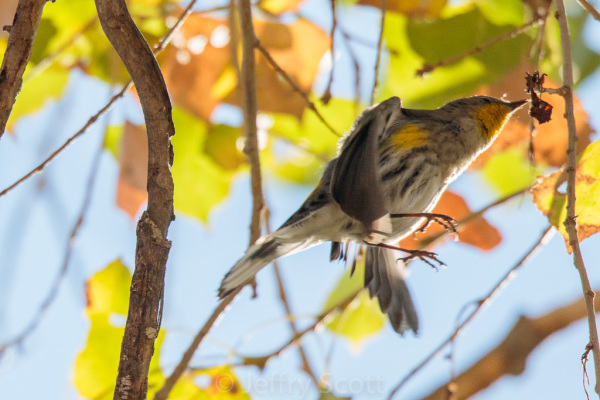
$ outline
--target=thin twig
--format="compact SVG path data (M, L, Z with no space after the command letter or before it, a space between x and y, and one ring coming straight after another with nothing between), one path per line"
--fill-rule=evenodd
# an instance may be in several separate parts
M349 37L346 33L342 31L342 36L344 39L344 43L352 62L355 75L354 86L355 87L354 104L355 114L359 115L360 111L360 105L361 89L360 65L358 61L358 57L356 53L352 47Z
M9 30L10 33L0 71L0 139L2 138L15 101L18 94L21 89L23 78L23 74L29 61L43 10L46 0L19 0L13 22Z
M600 21L600 13L586 0L576 0L584 10L588 12L592 17L598 21Z
M531 258L539 247L547 242L553 232L552 226L548 226L543 232L540 237L535 243L515 265L508 270L508 271L492 289L487 295L477 302L477 306L475 310L454 330L452 334L437 347L420 363L407 374L394 388L389 394L388 399L392 399L399 390L418 372L433 359L450 343L461 333L463 328L473 320L487 303L500 291L500 289L505 287L505 284L522 265Z
M47 157L44 161L22 177L6 188L0 191L0 198L4 196L29 178L39 173L53 160L75 140L84 133L97 121L99 117L108 111L117 100L121 98L124 94L131 86L131 80L118 93L111 97L108 103L103 107L85 123L83 127L72 136L67 139L65 143Z
M115 96L113 96L106 105L99 110L96 114L89 118L82 128L73 135L62 145L43 161L29 172L9 186L0 192L0 198L4 196L29 178L38 173L42 172L44 168L69 146L72 142L84 133L97 121L99 117L108 111L116 101L122 97L132 85L132 81L130 79ZM187 17L195 4L199 0L192 0L180 16L175 24L159 42L155 47L154 54L158 54L163 50L173 37L176 31Z
M328 129L334 134L339 137L342 136L328 123L317 109L314 103L310 99L309 97L294 81L277 63L268 52L262 45L258 38L255 38L256 42L255 45L258 50L262 53L266 60L277 73L292 87L293 91L297 93L304 99L306 103L308 108L314 112L315 114Z
M335 0L330 0L330 5L332 17L332 25L330 33L330 43L331 63L331 67L327 86L321 98L321 100L324 104L328 104L332 96L331 92L331 88L334 77L334 73L335 61L334 52L335 48L334 43L335 33L337 25L336 9L335 4Z
M252 23L251 5L249 0L238 0L238 4L243 54L241 72L242 97L245 139L244 152L247 156L250 165L251 187L253 202L250 229L250 246L261 236L261 218L264 207L264 202L262 190L261 169L258 145L256 120L257 116L257 100L254 46L256 37Z
M102 140L96 153L93 159L87 183L83 201L77 218L66 243L62 266L55 277L48 293L34 316L26 327L17 336L0 346L0 357L9 348L21 344L37 327L59 293L59 289L68 269L75 241L86 214L89 208L103 150L104 139Z
M587 274L579 244L576 219L576 201L577 135L574 112L573 95L573 70L568 22L563 0L555 0L556 14L559 25L563 55L563 85L569 90L563 97L565 104L565 112L564 116L567 122L568 132L567 166L566 170L567 176L567 216L564 223L569 239L569 244L573 252L574 263L579 273L586 305L588 320L590 340L594 362L596 382L595 391L600 395L600 352L594 305L594 292L591 287Z
M274 351L266 355L258 357L243 357L244 365L265 365L267 361L276 356L280 355L284 350L297 343L307 334L315 330L318 326L320 324L329 317L338 312L344 309L354 301L362 291L362 289L360 289L335 305L317 316L316 317L314 322L306 328L294 334L291 339Z
M453 386L455 389L454 400L465 400L473 398L504 376L519 376L526 370L527 359L537 347L551 335L564 329L570 325L586 316L584 297L558 308L544 315L534 318L522 316L517 321L501 343L477 361L457 377ZM428 395L419 398L422 400L446 400L447 396L446 385L442 385Z
M376 59L374 74L374 81L371 95L370 100L370 105L373 105L376 91L378 84L380 66L383 37L385 23L386 7L386 0L381 0L381 18L379 35L378 39Z
M287 320L291 329L293 334L297 335L299 331L293 318L293 314L285 289L279 267L276 261L273 261L273 268L275 275L278 288L278 294L286 314ZM312 380L316 388L319 388L320 381L311 367L307 356L303 346L299 343L298 347L298 351L303 365L303 369L309 376ZM269 213L267 208L266 224L267 232L269 235L271 232L269 218Z
M169 377L165 381L161 389L156 392L153 400L166 400L176 383L186 370L194 354L203 340L214 325L217 320L242 289L243 288L238 288L220 302L211 315L196 335L178 364L174 369Z
M535 26L543 22L543 18L535 18L525 24L494 38L463 53L453 56L434 64L425 64L415 73L419 76L422 76L433 71L437 68L455 63L469 56L480 52L498 43L518 35L524 32L531 27Z

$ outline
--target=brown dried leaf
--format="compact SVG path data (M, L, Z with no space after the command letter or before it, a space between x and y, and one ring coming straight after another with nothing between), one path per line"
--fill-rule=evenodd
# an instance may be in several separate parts
M563 165L566 161L566 152L568 139L566 121L562 116L564 112L564 101L556 95L551 97L554 107L553 114L559 116L549 122L537 127L537 133L533 140L534 155L536 162L558 167ZM516 112L492 146L477 158L470 168L479 170L492 154L513 148L521 148L530 141L529 120L527 109L523 108ZM507 98L511 100L523 99L526 95L523 80L524 72L534 68L529 65L523 64L511 71L496 83L480 90L477 94L484 94L496 97L502 97L505 93ZM580 154L590 142L590 137L594 132L588 122L589 117L576 96L574 99L576 124L578 135L577 150ZM546 87L560 87L561 85L546 78L545 83ZM550 99L550 95L545 95L546 100Z
M117 197L116 202L118 207L126 212L132 219L135 218L142 204L146 202L147 198L147 191L146 186L147 182L148 152L147 135L144 128L126 121L122 138L120 158L120 170L117 191Z
M502 240L501 233L483 217L478 217L458 228L459 234L459 241L469 244L483 250L490 250L497 246ZM443 214L450 216L457 220L467 217L472 213L465 200L459 195L448 190L445 191L440 200L432 212ZM400 243L401 247L412 248L421 248L424 243L444 230L439 224L432 223L424 233L418 233L415 240L412 235L404 239Z

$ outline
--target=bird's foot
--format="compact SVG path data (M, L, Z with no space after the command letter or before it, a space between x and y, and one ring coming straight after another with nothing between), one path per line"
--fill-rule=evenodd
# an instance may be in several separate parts
M435 253L424 250L408 249L382 243L379 244L375 244L375 246L380 247L401 251L408 254L408 256L399 258L398 260L401 260L407 263L412 260L417 258L429 265L433 268L437 270L438 266L432 263L435 262L439 264L439 266L445 266L446 264L442 261L437 258L437 254Z

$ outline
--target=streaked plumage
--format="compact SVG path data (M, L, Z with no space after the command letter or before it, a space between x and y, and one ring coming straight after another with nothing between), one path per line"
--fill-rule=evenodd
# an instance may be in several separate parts
M389 214L422 213L432 209L445 189L472 161L476 156L490 145L512 112L526 102L509 103L490 97L476 96L453 101L435 110L414 110L402 108L400 98L393 97L364 111L357 119L345 137L340 140L338 156L328 163L317 187L295 213L275 232L259 239L233 267L224 278L219 291L219 297L224 297L238 287L245 284L263 267L277 258L303 250L326 241L333 241L332 258L340 252L340 243L378 244L382 242L392 244L414 231L423 222L422 218L391 218ZM393 250L368 245L366 257L365 285L372 296L377 296L382 310L387 313L395 330L401 334L409 328L416 332L418 328L418 318L404 279L405 269L402 262L397 263Z

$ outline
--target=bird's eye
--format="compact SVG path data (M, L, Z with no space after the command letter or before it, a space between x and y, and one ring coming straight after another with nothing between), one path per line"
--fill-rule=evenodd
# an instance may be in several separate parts
M483 102L487 104L490 104L491 102L491 100L490 99L486 97L487 98L483 98Z

